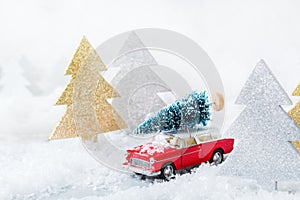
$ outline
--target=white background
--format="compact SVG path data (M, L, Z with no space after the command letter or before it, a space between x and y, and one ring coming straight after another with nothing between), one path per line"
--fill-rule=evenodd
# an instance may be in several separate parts
M97 46L107 39L122 32L134 29L151 27L169 29L184 34L197 42L209 55L218 69L224 82L227 101L227 111L228 117L232 115L230 107L250 73L259 59L263 58L282 84L289 95L300 81L300 2L295 0L273 1L240 1L236 0L224 1L181 1L177 0L163 1L113 1L66 1L62 0L46 1L1 1L0 2L0 61L3 77L0 82L3 87L1 94L1 121L6 131L0 133L2 136L21 134L17 128L10 127L24 122L25 133L46 136L51 130L62 113L64 108L51 107L70 78L63 76L66 68L82 36L86 35L93 45ZM29 84L33 82L43 91L42 96L32 98L24 86ZM32 106L42 106L47 113L38 110L33 113ZM38 120L37 128L33 128L35 120ZM25 127L26 123L31 124ZM7 97L11 97L8 102Z
M174 0L166 1L129 1L80 1L76 0L70 1L59 0L49 1L1 1L0 3L0 65L2 69L2 78L0 84L4 87L0 93L1 106L0 123L5 131L0 133L1 137L23 134L47 136L64 111L65 107L52 107L70 78L63 76L66 68L83 35L87 37L93 45L97 46L109 38L117 34L134 29L151 27L174 30L189 37L198 43L209 55L217 67L224 82L227 101L227 125L236 114L232 105L241 88L257 62L262 58L264 59L289 95L300 81L300 2L295 0L269 1L241 1L237 0L221 1L214 0L206 1L193 0L185 1ZM24 86L33 83L43 92L37 97L33 97ZM18 128L14 125L22 126L22 131Z

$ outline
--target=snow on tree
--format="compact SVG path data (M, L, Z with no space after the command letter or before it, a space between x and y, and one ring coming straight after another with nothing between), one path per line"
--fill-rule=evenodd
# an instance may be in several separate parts
M288 114L290 115L300 128L300 101L290 110L289 110ZM300 82L294 91L293 91L292 95L295 96L300 96ZM300 152L300 141L292 141L292 144L296 147L299 152Z
M168 86L149 66L156 66L158 65L154 58L137 35L132 31L127 39L118 54L119 58L112 63L111 68L118 68L119 70L117 74L112 78L111 85L117 90L121 97L119 98L113 99L112 104L116 110L125 121L128 127L129 132L132 132L138 125L144 121L149 113L155 113L166 105L162 99L156 94L158 93L171 91Z
M208 101L208 98L205 91L200 93L194 92L188 95L180 101L176 101L172 104L166 107L161 110L155 115L151 117L137 127L134 131L135 134L148 134L155 133L158 131L171 131L175 133L180 130L184 130L186 128L193 128L199 124L206 126L208 121L210 120L210 109L211 105Z
M235 176L256 180L264 189L271 190L275 189L275 182L278 181L300 180L300 155L293 146L290 141L292 141L300 139L300 129L283 109L280 105L291 105L290 99L263 60L261 60L256 66L237 99L236 103L246 105L246 107L228 130L226 135L235 136L235 149L221 167L220 171L220 175Z
M49 139L59 139L75 137L79 136L75 123L74 118L74 106L73 102L74 94L74 85L80 68L84 67L86 71L91 71L95 70L100 71L105 71L106 68L98 54L85 37L83 37L77 50L76 51L70 64L66 71L66 75L73 75L69 83L66 88L61 95L55 105L67 105L67 110L60 122L51 135ZM94 107L99 123L97 130L95 130L92 137L100 133L119 129L113 121L112 114L113 110L111 105L106 102L105 98L110 98L118 96L113 89L98 72L100 78L97 85L97 89L95 88L92 99L94 99ZM87 82L88 72L82 75L87 77L81 78L81 82Z

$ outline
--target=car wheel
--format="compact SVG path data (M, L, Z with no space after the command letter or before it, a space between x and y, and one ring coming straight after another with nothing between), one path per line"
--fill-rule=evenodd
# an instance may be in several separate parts
M166 180L170 180L175 177L175 168L173 164L168 164L162 168L161 171L161 177Z
M213 154L211 159L210 162L212 165L218 165L222 163L224 158L223 155L223 154L222 150L216 150Z
M147 177L146 176L140 173L134 173L135 175L134 174L135 178L140 178L138 179L145 180Z

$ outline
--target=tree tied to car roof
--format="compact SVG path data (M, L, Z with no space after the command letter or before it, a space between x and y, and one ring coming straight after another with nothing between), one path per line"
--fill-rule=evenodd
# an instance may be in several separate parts
M206 92L207 91L199 92L194 91L186 96L179 101L178 100L173 103L169 106L162 109L157 113L142 123L134 130L134 134L138 134L138 135L155 133L161 131L170 131L175 133L178 131L184 130L186 128L193 128L197 125L201 125L206 126L208 122L211 118L210 119L211 113L211 104L208 99Z

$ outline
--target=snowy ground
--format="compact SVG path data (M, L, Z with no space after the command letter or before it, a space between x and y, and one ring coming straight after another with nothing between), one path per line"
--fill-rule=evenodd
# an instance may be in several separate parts
M53 141L49 142L40 140L23 142L5 141L0 141L0 199L86 199L90 200L97 199L139 199L143 196L143 199L238 199L294 199L300 199L300 193L290 194L287 192L267 192L260 189L254 182L230 178L215 176L218 171L218 167L214 167L203 165L190 174L184 174L169 182L165 182L151 179L142 180L138 177L117 172L102 166L98 163L86 152L79 139L71 139L62 141Z

